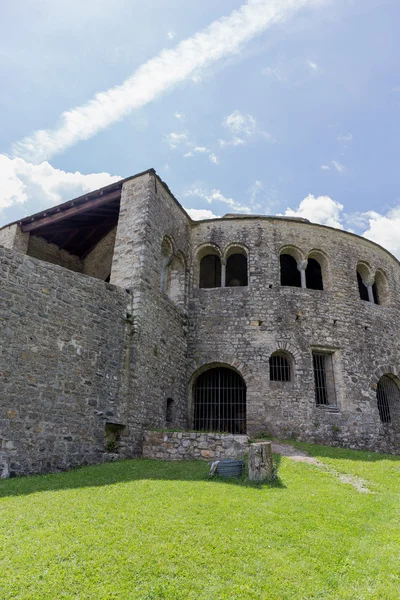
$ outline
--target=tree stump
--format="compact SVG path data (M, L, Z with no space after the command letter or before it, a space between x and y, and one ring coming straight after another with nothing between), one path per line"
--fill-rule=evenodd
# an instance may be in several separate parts
M273 474L273 467L272 446L272 442L258 442L250 445L248 461L248 472L249 480L254 481L264 481L272 478Z

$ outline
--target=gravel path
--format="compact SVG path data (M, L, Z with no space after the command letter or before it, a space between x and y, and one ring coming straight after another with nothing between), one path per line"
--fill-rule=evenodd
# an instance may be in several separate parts
M306 452L297 449L289 444L278 442L272 442L272 449L273 453L285 456L297 462L301 462L311 464L324 471L329 473L343 483L352 485L359 493L373 493L368 486L368 482L356 476L344 474L337 471L333 468L323 463L314 457L309 456Z

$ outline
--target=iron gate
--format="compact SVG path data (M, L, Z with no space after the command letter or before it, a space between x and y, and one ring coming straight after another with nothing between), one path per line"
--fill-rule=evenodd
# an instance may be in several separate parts
M194 385L194 429L202 431L215 431L236 434L246 434L246 386L242 377L230 368L219 367L210 369L199 375Z
M400 408L399 399L400 401L400 391L394 380L389 375L384 375L379 380L377 388L377 402L381 423L392 423L393 412L398 412Z

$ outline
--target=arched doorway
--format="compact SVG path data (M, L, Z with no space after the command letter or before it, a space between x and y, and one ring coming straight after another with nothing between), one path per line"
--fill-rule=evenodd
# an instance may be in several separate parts
M381 423L393 423L398 424L399 420L400 406L400 391L395 379L389 375L391 374L384 374L379 380L377 387L377 405Z
M225 367L213 367L200 374L195 381L193 390L194 410L194 429L202 431L215 431L236 434L246 434L246 385L242 377L235 370Z

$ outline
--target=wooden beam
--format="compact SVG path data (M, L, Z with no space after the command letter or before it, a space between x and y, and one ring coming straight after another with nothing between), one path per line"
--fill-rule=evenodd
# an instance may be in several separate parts
M104 205L120 198L121 192L120 190L109 194L83 203L77 206L72 206L66 209L56 213L31 222L26 224L22 224L21 228L23 232L29 232L34 231L45 226L51 225L74 216L82 214L90 210Z
M80 254L82 248L85 248L85 246L88 242L92 238L94 234L98 232L98 228L93 228L87 235L83 237L77 245L76 247L76 251L78 255L82 259L84 259L89 252L91 248L96 246L98 242L98 241L94 244L89 247L90 248L85 251L83 255Z
M61 241L58 245L59 249L65 249L68 245L69 243L73 241L74 237L79 233L79 229L74 229L73 231L72 229L69 235L65 237L65 239ZM72 254L74 254L73 251Z

